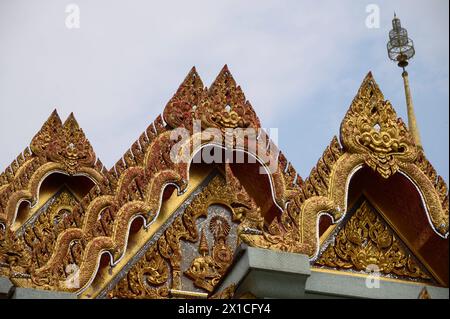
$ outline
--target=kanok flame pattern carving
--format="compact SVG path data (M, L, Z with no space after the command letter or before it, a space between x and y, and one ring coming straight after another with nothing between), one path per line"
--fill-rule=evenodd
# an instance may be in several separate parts
M169 298L171 289L181 290L181 269L182 253L180 241L199 242L199 257L194 259L185 275L192 279L197 286L211 292L216 284L232 261L233 249L225 243L230 230L230 226L224 217L217 215L213 216L210 221L209 228L215 239L211 256L203 229L199 237L196 223L197 219L208 215L208 207L213 204L218 203L225 205L232 211L233 220L240 223L238 228L248 224L246 218L249 206L255 208L254 202L242 188L235 188L237 182L227 183L227 179L236 178L230 175L231 171L227 170L226 180L219 175L213 178L209 184L194 199L187 207L182 215L177 217L173 223L166 229L161 237L149 249L146 253L128 272L108 294L108 298ZM150 272L157 280L148 280ZM153 270L146 272L142 270Z
M280 218L275 220L262 234L244 234L240 237L252 246L307 254L312 258L316 256L319 250L317 228L319 216L323 213L329 214L335 223L342 219L346 211L347 191L346 187L354 171L363 165L368 165L386 179L400 169L416 184L422 195L434 230L442 237L447 238L449 223L448 194L447 187L425 158L422 152L418 152L401 120L397 119L391 104L385 100L370 72L364 80L341 126L341 146L335 137L304 183L294 190L286 208Z
M203 128L218 128L222 129L231 128L260 128L260 123L252 107L245 97L240 87L237 86L226 65L218 76L209 90L205 88L195 69L192 69L185 80L181 85L174 97L168 103L164 111L164 119L172 128L181 127L192 128L192 119L200 120Z
M427 282L431 282L431 278L418 264L410 253L406 251L402 244L393 232L370 205L365 200L361 205L349 219L336 236L333 243L330 244L315 263L316 265L330 267L336 269L350 269L358 271L368 271L371 265L377 266L380 273L386 275L394 275L400 278L411 278Z
M55 111L29 146L0 176L0 241L3 249L1 258L17 265L37 264L38 257L22 254L13 229L19 203L27 200L33 205L38 202L39 184L52 172L88 176L97 183L91 190L67 215L68 220L77 221L58 231L54 244L38 267L25 272L17 284L21 286L81 292L88 287L99 267L99 257L104 251L112 255L111 263L115 264L124 253L129 223L140 214L148 225L158 215L163 191L168 184L175 184L182 193L189 183L188 164L171 162L169 151L175 142L169 137L175 128L183 127L193 131L193 120L200 120L202 129L219 128L224 136L228 128L260 128L260 122L251 106L225 66L209 89L205 88L195 69L190 72L166 107L163 114L154 121L116 164L108 171L96 160L92 148L72 115L63 125ZM354 171L362 165L368 165L386 179L401 170L413 181L421 193L434 230L442 237L448 237L448 195L446 183L436 173L421 151L417 150L401 120L397 118L389 102L385 100L370 73L363 82L341 126L340 139L334 137L305 182L264 133L257 137L277 158L278 169L269 175L272 188L272 198L282 212L267 226L260 210L227 166L226 181L219 196L214 197L218 203L240 202L239 207L233 207L233 216L239 221L238 232L240 239L249 245L316 256L319 249L317 227L320 214L327 213L338 223L346 213L347 184ZM147 265L142 270L148 283L171 282L171 287L164 283L151 290L140 290L138 272L130 272L126 277L132 282L121 296L167 297L171 288L177 287L180 278L178 245L181 237L197 238L195 234L183 229L188 221L179 219L167 231L153 252L161 256L146 255ZM61 284L66 278L61 270L74 244L79 261L79 289L68 288ZM211 140L201 140L198 146L212 145ZM169 274L164 273L165 262L171 266ZM259 158L254 148L244 150ZM195 144L194 136L186 143Z
M63 125L56 111L54 111L33 139L29 148L19 155L0 177L0 223L6 224L6 236L9 230L14 224L17 212L18 204L22 201L29 201L33 206L37 203L40 183L50 174L56 172L72 175L84 175L89 177L97 183L104 183L106 178L106 171L101 162L97 160L91 146L78 125L72 113Z
M33 139L30 146L33 153L40 157L44 157L52 161L63 163L65 171L71 175L75 174L82 166L92 167L95 163L96 159L95 154L90 144L72 114L71 114L62 126L57 116L51 116L48 122L46 122L41 130Z
M415 161L417 151L412 139L401 119L397 117L389 101L385 101L383 95L371 75L369 74L364 81L352 103L341 125L341 139L345 149L352 153L358 153L364 155L364 159L366 164L379 173L382 177L387 178L396 172L402 163Z
M64 189L52 198L52 203L38 216L34 222L23 226L24 230L17 235L13 233L8 239L0 244L0 255L2 268L0 268L0 273L8 275L14 282L23 278L28 278L35 279L32 275L36 269L47 262L54 248L58 234L64 230L77 225L79 222L78 216L72 214L73 209L78 203L74 196L68 190ZM74 242L62 263L56 271L63 277L66 278L65 270L68 264L80 265L80 255L81 242ZM41 280L38 285L49 288L58 284L52 276Z

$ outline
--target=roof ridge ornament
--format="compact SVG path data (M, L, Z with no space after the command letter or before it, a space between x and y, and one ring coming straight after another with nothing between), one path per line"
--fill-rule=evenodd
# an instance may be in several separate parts
M167 104L163 114L165 122L172 128L182 127L191 128L193 120L200 120L203 128L219 128L222 130L229 128L260 128L260 122L249 101L247 101L241 87L237 85L226 64L216 78L209 89L203 86L202 82L194 67L188 74L173 97Z
M197 107L200 99L205 89L203 83L194 66L190 71L179 87L174 96L170 99L165 108L163 114L164 121L173 128L182 127L192 127L192 123L193 113Z
M341 124L340 137L343 147L350 153L358 153L364 155L366 164L379 173L382 177L387 178L397 172L402 163L414 161L417 155L417 150L412 139L401 118L397 118L397 115L390 102L386 101L370 71L365 78Z
M93 167L96 161L96 157L92 147L72 113L69 116L63 124L56 110L54 110L41 129L33 138L30 147L32 152L39 157L43 157L54 162L62 163L69 174L74 175L81 166L86 166Z

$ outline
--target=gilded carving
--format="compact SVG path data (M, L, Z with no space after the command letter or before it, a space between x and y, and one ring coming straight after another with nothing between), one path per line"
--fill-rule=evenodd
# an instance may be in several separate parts
M218 215L212 216L207 229L197 230L196 219L208 216L208 207L213 204L223 204L231 209L235 221L245 225L247 205L251 203L256 206L241 186L235 189L236 184L227 183L223 177L217 175L193 200L186 208L183 214L177 217L158 240L147 252L145 256L158 256L166 261L157 265L164 265L165 269L159 267L158 274L169 272L159 283L168 289L181 290L181 276L185 275L193 280L195 286L202 288L207 292L211 292L231 262L234 251L226 242L230 231L230 225L226 219ZM155 291L158 287L156 283L143 280L141 269L155 268L156 263L151 264L148 257L140 259L108 294L109 298L133 298L137 296L144 298L154 298L162 295L155 295ZM181 261L183 257L181 249L181 240L198 243L199 256L193 259L187 271L183 274L181 270ZM205 230L213 234L214 242L210 248L206 238ZM238 216L234 210L240 211ZM228 181L233 177L228 176Z
M315 265L328 267L336 269L350 269L358 271L368 271L373 264L377 267L377 271L385 275L394 275L400 278L410 278L425 281L430 281L431 277L421 267L379 215L365 200L361 205L343 226L336 236L333 243L328 246L315 263Z
M38 156L42 156L54 162L63 163L65 169L69 174L73 174L77 172L81 166L93 167L96 160L95 154L91 146L77 122L72 113L63 125L55 111L54 111L39 133L34 137L30 145L32 152Z
M228 286L221 291L216 293L209 297L209 299L233 299L236 288L236 284L232 284Z
M192 128L192 120L200 120L203 128L219 128L224 130L227 128L249 128L247 127L260 128L259 120L250 104L246 99L241 89L236 83L228 69L225 65L208 91L204 86L195 69L192 69L164 110L164 119L172 128L183 127Z
M417 186L423 197L433 229L442 237L447 238L449 225L448 192L445 182L438 177L431 165L413 143L405 125L397 117L390 103L386 101L370 73L364 80L341 125L341 146L335 137L309 176L300 186L299 190L293 191L286 202L284 210L280 218L275 218L271 224L261 232L245 231L241 236L242 240L252 246L307 254L313 259L319 251L317 227L321 213L328 213L332 218L334 223L340 222L347 210L347 185L354 172L364 165L368 165L386 179L401 169ZM275 191L287 193L285 183L275 183ZM280 153L280 164L285 167L283 158ZM290 179L286 177L284 182Z
M30 223L23 226L23 229L9 235L6 240L0 243L0 256L3 268L2 273L7 274L12 278L30 278L30 280L39 282L39 285L46 287L56 284L56 278L51 277L39 279L34 276L35 270L47 262L55 246L57 236L64 230L76 226L77 221L72 212L73 209L78 203L74 196L64 188L53 198L51 203L48 207L44 207L44 211L38 215L36 219ZM80 258L79 251L81 243L74 242L59 269L64 269L70 264L80 264ZM66 278L65 272L60 273Z
M386 179L397 171L403 162L410 162L414 161L417 151L412 139L406 127L400 118L398 118L389 101L385 101L384 97L370 72L364 80L345 117L341 125L341 140L346 150L351 153L356 153L364 155L365 163Z
M6 228L11 228L15 221L18 203L22 201L29 201L33 206L37 203L39 187L43 180L52 173L56 172L71 175L83 175L88 176L99 184L104 182L104 167L96 158L92 148L72 114L63 125L55 110L32 140L30 145L11 165L2 176L3 184L0 188L0 222L4 223Z
M260 123L253 109L225 66L209 89L205 88L194 68L164 109L163 117L157 118L113 167L108 172L96 158L92 149L72 115L63 125L55 111L26 150L0 176L0 242L0 256L2 265L17 267L15 272L27 275L19 281L21 286L81 292L94 276L99 264L99 256L107 250L113 257L111 262L117 262L124 253L130 221L140 214L148 225L158 215L163 191L168 184L175 184L181 193L186 189L189 175L189 164L172 162L169 152L175 142L170 139L172 130L179 127L192 128L192 120L201 120L202 129L219 128L224 135L229 128L260 128ZM230 207L240 240L254 246L306 254L313 258L318 252L318 224L321 213L327 213L338 223L346 213L347 185L353 173L363 165L368 165L386 179L401 170L416 184L422 195L434 229L443 237L448 236L448 193L446 184L437 174L421 152L416 149L404 125L369 74L364 81L342 123L340 139L334 138L306 180L302 179L284 156L264 133L258 137L277 158L278 170L269 175L273 200L280 209L280 215L275 217L270 225L265 225L259 208L233 174L229 166L225 166L226 181L213 181L214 189L209 188L163 234L150 254L145 257L139 271L130 271L111 293L111 297L162 298L170 297L170 290L179 288L183 274L180 265L180 240L195 242L201 239L195 226L196 218L207 215L207 207L214 202ZM52 172L89 175L98 183L74 209L62 210L53 218L58 226L48 226L52 231L42 229L36 235L38 241L48 235L50 244L38 246L32 258L22 250L27 247L25 242L19 247L9 229L14 222L18 203L25 199L35 205L40 182ZM204 239L199 256L205 260L190 271L191 277L200 278L198 269L212 269L211 274L200 280L207 291L211 289L221 258L227 261L230 254L225 239L218 237L207 251ZM66 277L64 265L79 260L80 272L80 289L63 287ZM200 140L200 146L211 145L211 140ZM25 268L38 261L38 265L27 272ZM28 230L28 242L32 242L33 235ZM255 149L244 149L252 154L256 154ZM186 143L196 142L193 137Z
M231 262L233 257L233 250L226 242L230 230L230 226L224 217L215 215L210 221L209 228L214 237L214 244L210 255L208 244L204 232L202 229L199 247L200 256L195 258L192 262L190 268L184 273L193 280L195 285L211 293L218 282Z

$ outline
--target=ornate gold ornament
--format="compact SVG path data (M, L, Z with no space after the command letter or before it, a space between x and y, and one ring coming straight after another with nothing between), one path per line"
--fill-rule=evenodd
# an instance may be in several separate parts
M232 284L228 286L221 291L216 293L213 295L208 298L210 299L233 299L236 288L236 284Z
M363 155L365 163L370 167L378 172L382 177L387 178L396 172L403 163L414 161L417 155L417 150L409 133L402 120L398 118L389 101L384 100L384 96L375 82L370 72L364 80L345 117L341 125L341 140L346 151Z
M72 212L74 208L78 203L74 196L68 190L63 189L51 199L51 204L43 208L44 212L37 212L38 215L35 220L25 225L15 233L11 234L6 241L0 242L0 258L1 262L0 273L7 275L14 281L19 280L25 278L33 279L34 270L47 262L54 248L58 234L67 229L76 226L79 219ZM80 247L81 243L74 242L62 265L57 270L66 277L65 269L69 265L80 265ZM57 283L50 277L38 283L45 288L49 288Z
M175 128L183 127L192 130L193 120L201 120L202 129L219 128L223 136L229 128L260 128L259 120L226 66L209 89L205 88L195 69L190 72L166 107L163 114L154 121L116 164L108 172L95 157L91 147L72 115L63 125L55 111L28 147L0 176L0 247L9 247L0 252L2 260L9 259L8 263L24 267L38 262L17 285L28 287L80 292L87 288L95 276L99 266L100 255L106 252L111 254L110 264L116 264L124 253L130 224L137 216L143 217L147 226L158 216L165 187L171 183L182 193L189 183L189 163L174 163L169 154L175 142L170 137ZM197 217L205 215L207 206L217 203L229 206L241 240L253 246L306 254L313 258L319 250L317 225L321 214L327 213L338 223L346 213L347 185L353 173L363 165L368 165L385 178L400 171L413 181L422 195L433 227L441 237L448 236L448 198L447 187L421 152L416 150L402 122L397 118L389 102L385 101L370 73L364 81L341 126L341 141L334 137L305 182L266 135L257 137L276 156L278 169L269 175L273 200L280 209L280 215L275 217L270 225L265 225L259 208L226 165L226 182L215 182L217 189L206 191L205 199L198 199L196 212L190 209L167 229L143 264L130 272L111 293L111 297L163 298L170 297L170 290L179 288L182 276L180 265L180 240L196 241L200 238L193 226ZM49 249L38 258L22 251L10 230L15 221L18 206L22 201L37 202L39 186L43 179L54 171L71 175L87 175L98 183L73 209L60 215L74 221L57 230ZM72 254L75 246L79 269L79 288L67 287L64 283L66 275L63 269ZM228 256L226 247L218 244L217 256ZM247 146L243 149L265 163L255 151ZM214 144L209 140L201 140L198 148ZM196 136L186 142L194 145ZM214 261L214 250L208 254ZM192 148L191 157L199 149Z
M231 262L233 257L233 249L225 243L230 230L230 226L224 217L215 215L210 221L209 228L214 237L214 243L211 256L209 256L209 249L204 230L202 230L199 248L200 256L193 260L190 267L185 273L187 276L193 279L195 285L211 293Z
M183 214L177 217L145 254L128 272L108 294L108 298L169 298L171 290L182 291L182 276L186 275L193 280L195 286L202 288L207 292L211 292L231 262L234 251L227 243L227 238L231 230L231 226L225 218L219 215L212 216L209 223L209 232L213 235L214 243L210 252L204 228L199 234L196 223L198 218L208 216L208 207L214 204L221 204L226 206L231 210L233 220L241 225L249 225L246 221L247 205L255 205L250 197L239 188L234 188L237 182L227 183L225 178L219 175L213 178L209 184L202 190L186 208ZM193 259L188 269L183 275L181 267L183 256L181 245L181 241L197 243L200 256ZM150 269L157 269L154 276L160 280L149 281L142 269ZM160 267L156 267L151 256L158 259ZM232 171L228 171L228 181L235 177L229 175Z
M168 103L164 111L164 119L172 128L181 127L192 128L192 119L200 120L203 128L218 128L222 129L231 128L260 128L260 123L252 107L245 97L241 89L236 83L226 65L225 65L214 82L209 90L203 86L202 82L195 69L191 70L172 99Z
M71 113L63 126L54 112L47 123L46 122L41 130L33 139L30 146L32 152L38 156L43 157L51 161L64 164L65 171L71 175L75 174L82 166L92 167L95 164L96 158L94 151L74 117L73 113Z
M18 205L23 201L29 201L33 207L37 203L40 184L50 174L56 172L71 175L82 175L87 176L100 185L105 181L105 170L101 162L97 160L91 146L80 128L72 113L63 125L56 111L54 111L33 139L30 145L0 176L0 223L4 223L6 230L6 236L8 236L8 229L12 227L15 221Z
M304 183L293 189L285 202L285 208L280 218L276 218L261 234L248 233L242 234L241 238L251 246L307 254L313 259L319 251L318 221L321 215L326 213L331 216L334 223L340 222L347 210L347 186L354 172L366 164L385 178L401 170L415 185L423 198L432 227L439 236L446 238L448 234L449 217L447 184L436 173L421 151L418 151L401 119L397 119L395 112L389 102L385 100L370 72L364 80L341 125L341 147L337 138L333 139ZM286 191L286 187L275 184L275 189ZM285 182L289 175L285 173ZM280 163L284 162L282 157Z
M372 267L376 267L377 272L386 275L393 275L400 278L415 279L427 282L431 282L431 278L414 259L397 237L368 202L364 201L338 232L334 239L320 256L314 265L329 267L335 269L349 269L357 271L370 272L374 270Z

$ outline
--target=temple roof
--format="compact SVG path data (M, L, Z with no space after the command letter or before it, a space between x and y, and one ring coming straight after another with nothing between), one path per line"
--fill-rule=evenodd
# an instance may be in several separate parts
M9 233L14 224L18 205L23 201L38 202L39 184L52 172L60 172L71 176L84 175L95 181L95 185L71 211L78 221L57 234L45 262L32 269L20 269L28 276L20 284L53 289L68 289L58 284L63 278L54 272L65 263L67 251L74 241L84 243L77 248L80 287L75 290L81 294L93 281L100 266L101 255L108 252L111 266L118 264L126 253L131 224L138 217L142 217L144 229L159 219L167 185L175 185L180 197L192 182L190 177L191 159L201 148L208 146L230 147L236 150L237 144L226 145L196 133L194 121L199 121L202 130L218 129L218 135L225 136L230 129L260 129L260 122L253 108L225 65L209 89L205 87L195 69L191 70L163 111L147 128L110 170L104 169L72 113L63 124L55 110L21 155L0 176L0 221L5 224L7 239L17 235ZM256 157L269 174L270 194L262 194L280 213L268 218L270 208L264 208L249 184L261 181L261 177L242 178L227 164L223 169L224 181L215 181L223 193L209 197L231 208L240 240L252 246L304 254L315 260L320 255L321 243L319 238L330 225L341 223L361 194L351 193L355 188L350 186L354 177L379 179L380 187L394 188L402 183L387 185L385 181L392 182L401 175L412 187L406 189L420 198L415 208L427 223L427 230L421 229L428 237L415 244L410 237L419 226L399 229L410 249L428 261L427 270L435 273L439 284L448 284L448 274L439 269L442 261L421 251L422 247L441 240L448 246L448 187L426 158L422 150L417 148L402 120L398 118L390 102L386 101L370 72L364 80L341 124L339 137L333 137L317 164L305 180L300 177L292 165L263 131L254 135L264 147L264 153L247 144L242 150ZM181 144L188 149L188 161L173 161L169 154L178 141L170 137L179 128L185 128L191 135ZM199 240L197 230L185 230L188 240ZM276 170L269 170L268 163L276 159ZM364 195L370 196L370 187L364 185L368 190ZM324 222L324 215L329 216L330 222ZM384 217L394 219L389 211ZM215 203L210 199L203 207ZM175 153L177 159L181 158L181 153ZM189 218L200 217L192 213ZM401 208L393 206L388 211Z

